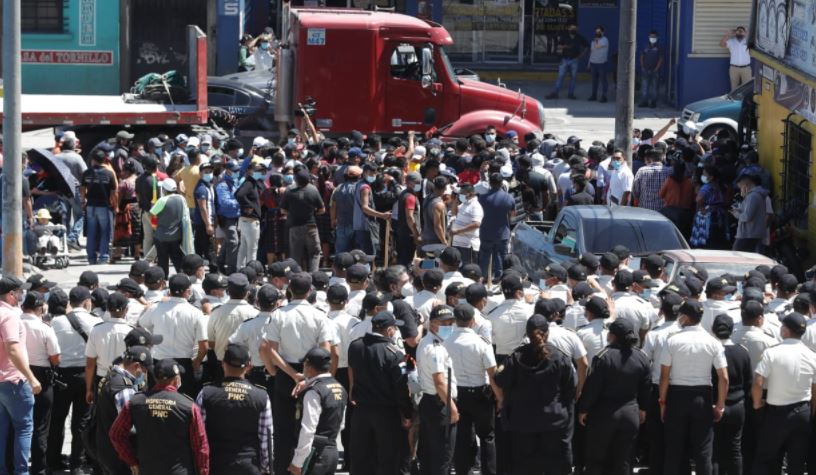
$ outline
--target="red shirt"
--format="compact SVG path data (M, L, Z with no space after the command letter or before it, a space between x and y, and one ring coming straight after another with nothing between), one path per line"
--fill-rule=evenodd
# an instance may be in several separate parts
M135 452L129 441L130 432L133 425L130 402L128 401L109 430L109 434L112 444L120 459L129 466L138 466L138 460ZM209 447L203 420L198 405L192 404L192 419L189 429L189 435L196 467L199 475L209 475ZM156 385L151 392L166 391L177 391L176 387L172 385L162 386Z
M474 185L480 181L480 174L479 170L470 168L462 172L457 175L457 177L461 183L466 183Z

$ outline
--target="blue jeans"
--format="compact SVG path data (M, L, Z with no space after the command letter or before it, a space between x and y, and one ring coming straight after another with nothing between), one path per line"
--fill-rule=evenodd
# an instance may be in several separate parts
M33 431L33 417L34 397L30 383L23 381L18 383L6 382L0 382L0 461L6 460L6 451L10 428L13 428L14 434L13 448L14 474L25 474L29 473L28 463ZM5 461L0 464L0 475L4 475L8 473Z
M87 228L86 232L87 242L87 253L89 265L95 265L98 261L107 262L109 259L109 249L113 219L111 209L107 207L91 206L87 206L85 214L87 221Z
M641 88L642 102L656 102L658 93L658 84L659 74L657 71L649 72L643 71L641 74Z
M335 253L348 252L354 249L354 238L355 232L351 226L337 226L335 229Z
M71 200L65 200L65 204L70 207L70 214L73 220L73 223L68 229L67 241L71 242L78 243L78 240L84 226L84 219L81 204L81 199L79 193L79 189L77 189L75 193L75 198Z
M602 97L606 97L608 89L607 68L607 63L590 63L592 82L592 97L596 97L598 89L599 81L600 79Z
M499 279L502 273L502 259L507 253L509 239L491 240L482 239L479 254L479 265L483 275L487 280L488 276L488 269L491 257L492 255L493 264L492 268L493 280L495 282Z
M567 59L565 58L561 60L558 71L558 76L556 82L554 91L556 94L560 91L564 77L568 72L571 74L571 78L569 88L569 95L574 95L577 80L578 64L578 59Z
M354 248L362 250L366 255L371 256L375 254L371 233L369 230L354 230Z

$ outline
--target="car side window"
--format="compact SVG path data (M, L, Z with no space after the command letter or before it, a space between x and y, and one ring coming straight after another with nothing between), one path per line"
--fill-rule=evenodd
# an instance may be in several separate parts
M577 227L570 220L566 218L561 221L556 230L554 238L554 244L559 244L570 247L574 251L576 250L577 238Z
M418 55L413 45L406 43L400 43L393 50L390 60L390 68L392 77L398 79L412 80L419 81L421 74L421 67Z
M235 92L233 89L215 86L210 86L208 89L208 105L218 107L227 107L233 105L235 98Z
M245 92L241 91L236 91L235 98L235 106L249 106L251 103L251 98L249 94Z

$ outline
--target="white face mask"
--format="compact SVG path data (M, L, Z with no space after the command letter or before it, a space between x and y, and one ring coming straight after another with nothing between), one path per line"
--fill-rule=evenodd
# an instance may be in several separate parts
M463 194L459 194L458 197L459 202L463 204L467 201L467 196Z
M414 289L411 283L409 282L408 282L401 288L400 292L403 297L409 297L413 295L414 295Z
M650 44L656 44L657 42L657 38L655 37L650 37L649 40Z

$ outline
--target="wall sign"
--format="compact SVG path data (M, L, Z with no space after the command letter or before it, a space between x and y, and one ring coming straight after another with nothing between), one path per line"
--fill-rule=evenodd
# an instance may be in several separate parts
M27 64L79 65L93 65L108 66L113 64L113 51L85 51L79 50L75 51L65 50L23 50L21 55L22 63Z
M96 0L80 0L79 7L79 46L96 46L96 30L95 26L96 20Z
M326 45L326 32L325 28L309 28L307 32L307 45L322 46Z

